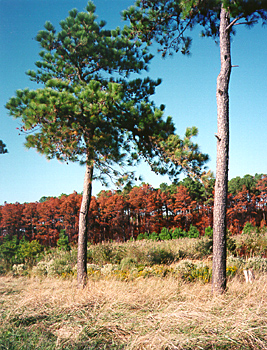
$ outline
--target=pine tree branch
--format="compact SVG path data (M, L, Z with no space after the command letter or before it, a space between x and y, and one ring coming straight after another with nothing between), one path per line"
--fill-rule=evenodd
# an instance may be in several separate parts
M226 28L226 31L229 31L234 25L238 25L237 24L236 22L241 19L244 15L242 14L236 18L231 22L230 23Z

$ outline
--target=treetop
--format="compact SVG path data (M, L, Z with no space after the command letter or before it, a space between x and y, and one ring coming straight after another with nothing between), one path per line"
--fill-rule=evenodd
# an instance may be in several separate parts
M175 52L181 51L181 53L186 55L190 53L190 48L192 39L187 33L197 25L202 26L201 35L211 37L216 41L219 35L220 11L222 6L228 10L231 18L231 22L228 29L234 34L233 27L239 24L244 24L249 27L261 21L263 25L267 25L267 0L260 1L256 0L249 1L245 0L230 1L232 0L182 0L178 1L170 0L137 0L134 5L123 12L123 18L130 21L131 34L132 38L136 36L142 41L150 45L154 39L160 46L159 50L164 57L167 53L171 54Z

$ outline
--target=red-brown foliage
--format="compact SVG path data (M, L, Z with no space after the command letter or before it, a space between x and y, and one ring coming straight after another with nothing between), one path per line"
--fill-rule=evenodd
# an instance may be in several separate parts
M112 240L123 241L137 237L139 233L145 233L160 232L163 227L180 227L184 230L188 230L191 224L198 228L202 236L205 232L205 228L212 225L213 206L212 187L207 191L204 186L198 185L202 192L197 195L190 193L190 188L183 185L176 186L172 185L171 190L155 189L151 185L144 184L127 191L101 191L97 197L92 197L90 209L90 218L88 228L88 240L95 243L106 240ZM41 243L48 246L55 246L61 229L64 229L69 238L69 242L77 242L79 215L79 210L82 196L75 192L70 195L62 195L58 198L51 197L42 202L19 204L20 203L0 205L0 239L7 235L11 237L15 235L20 239L24 236L29 240L37 239ZM241 233L246 221L255 225L262 226L266 225L267 203L267 175L261 175L254 186L244 186L233 195L229 193L228 197L227 220L227 226L232 234Z

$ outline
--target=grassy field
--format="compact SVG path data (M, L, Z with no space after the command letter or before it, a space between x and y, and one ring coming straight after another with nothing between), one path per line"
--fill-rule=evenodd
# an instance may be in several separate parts
M0 350L52 350L56 349L77 350L82 349L109 350L113 349L136 350L147 349L164 350L215 349L244 350L267 349L267 232L265 231L231 238L228 242L228 256L227 263L228 289L223 296L212 296L211 290L212 240L207 237L195 239L184 238L175 240L155 242L148 240L123 243L106 243L88 247L88 283L86 288L82 290L77 289L76 278L77 248L73 246L71 250L47 249L37 256L34 265L31 260L9 266L7 260L2 259L4 273L0 278ZM243 270L248 268L254 271L255 278L252 284L245 282Z
M0 325L0 349L138 349L267 349L267 276L263 274L256 277L253 284L246 284L242 277L234 277L228 284L228 289L224 296L212 297L210 283L204 284L200 282L186 283L171 276L163 278L159 277L140 278L130 281L122 281L111 278L107 279L89 280L87 287L82 290L76 289L76 279L24 277L0 277L0 310L1 314Z

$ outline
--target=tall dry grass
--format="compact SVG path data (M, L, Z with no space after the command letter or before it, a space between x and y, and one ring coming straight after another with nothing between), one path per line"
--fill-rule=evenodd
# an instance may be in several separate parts
M267 275L256 278L253 284L245 284L243 280L235 278L228 283L228 289L224 296L215 297L211 296L211 288L210 284L192 283L185 284L173 277L140 279L126 282L115 280L106 280L90 281L84 290L77 290L75 280L51 279L46 278L42 280L22 278L0 277L0 288L1 317L0 324L0 349L8 349L5 339L9 338L9 349L123 349L131 350L158 349L267 349ZM38 332L39 336L37 343L31 339L31 335Z

